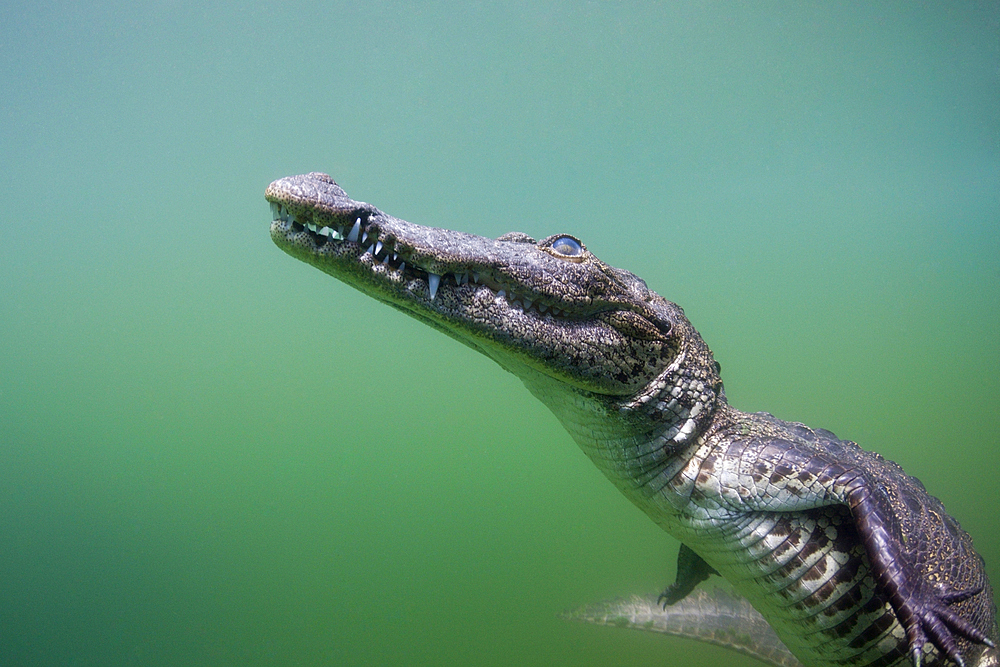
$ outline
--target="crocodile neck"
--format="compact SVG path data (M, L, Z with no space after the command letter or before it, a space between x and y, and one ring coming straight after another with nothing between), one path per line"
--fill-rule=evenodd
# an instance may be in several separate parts
M640 392L624 398L604 396L590 392L567 389L566 385L547 375L523 369L518 374L529 391L551 410L574 440L605 476L631 500L662 525L672 511L684 499L657 486L657 480L671 477L687 462L705 435L716 429L718 415L735 412L726 403L710 351L694 330L684 337L683 345L670 365Z

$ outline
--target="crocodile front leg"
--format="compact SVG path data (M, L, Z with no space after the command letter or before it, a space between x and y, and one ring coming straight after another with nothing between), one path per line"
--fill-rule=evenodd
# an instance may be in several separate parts
M921 534L904 535L900 512L906 509L890 498L895 480L891 468L881 471L862 468L846 458L786 440L753 438L733 442L725 458L719 493L735 509L780 512L798 511L835 504L846 504L869 558L873 575L906 632L909 653L915 667L921 664L924 643L929 640L938 650L960 666L965 665L954 636L961 636L972 642L993 645L985 633L949 609L947 605L969 598L982 589L956 590L925 580L911 556L917 546L913 541L923 539Z
M912 563L907 562L901 549L904 538L885 492L859 471L850 469L841 471L832 486L837 496L846 500L870 559L878 583L886 592L900 622L906 630L911 658L915 667L919 667L922 659L922 648L928 639L940 650L961 667L964 663L952 633L957 633L972 641L994 646L988 637L969 622L948 608L949 604L961 601L980 593L982 586L960 591L946 589L934 585L915 573ZM835 475L840 464L828 464L820 475Z

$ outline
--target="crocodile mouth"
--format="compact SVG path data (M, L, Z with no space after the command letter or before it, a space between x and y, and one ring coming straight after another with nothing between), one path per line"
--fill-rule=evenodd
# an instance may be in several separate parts
M309 209L296 213L289 212L286 206L272 201L270 205L272 218L272 234L276 233L290 243L307 239L313 256L318 259L327 254L346 255L354 254L356 265L370 267L374 275L406 288L413 298L435 302L442 289L459 290L464 287L474 290L485 288L491 290L494 301L500 299L511 309L546 320L575 319L574 314L562 305L558 306L537 296L530 296L496 277L485 267L464 268L442 273L435 273L415 258L411 247L391 234L382 234L366 210L345 220L322 220L317 223Z

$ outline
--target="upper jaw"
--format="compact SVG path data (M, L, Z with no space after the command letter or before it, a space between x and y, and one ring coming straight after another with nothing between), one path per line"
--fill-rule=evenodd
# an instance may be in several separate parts
M390 283L407 286L411 297L426 304L436 301L440 290L468 285L485 285L515 308L543 316L587 315L598 310L586 290L583 280L566 279L566 273L583 273L583 268L563 263L531 244L495 240L472 234L413 224L385 214L370 204L354 201L326 174L313 173L280 179L268 186L265 196L271 205L272 219L271 235L275 243L287 252L367 292L372 293L357 283L363 266Z

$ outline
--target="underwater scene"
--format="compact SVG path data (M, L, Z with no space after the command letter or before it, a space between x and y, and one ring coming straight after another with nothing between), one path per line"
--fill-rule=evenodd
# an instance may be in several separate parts
M897 462L920 480L972 536L995 588L1000 584L1000 8L996 3L440 2L46 2L5 4L0 32L0 176L5 214L0 234L0 665L15 667L293 665L664 665L752 667L756 659L689 639L565 620L563 613L606 600L658 593L674 580L678 544L604 478L547 408L490 358L283 253L271 240L265 188L277 178L316 171L329 173L352 198L414 223L494 237L516 230L537 238L569 233L609 265L629 270L682 309L714 351L731 405L828 430Z

